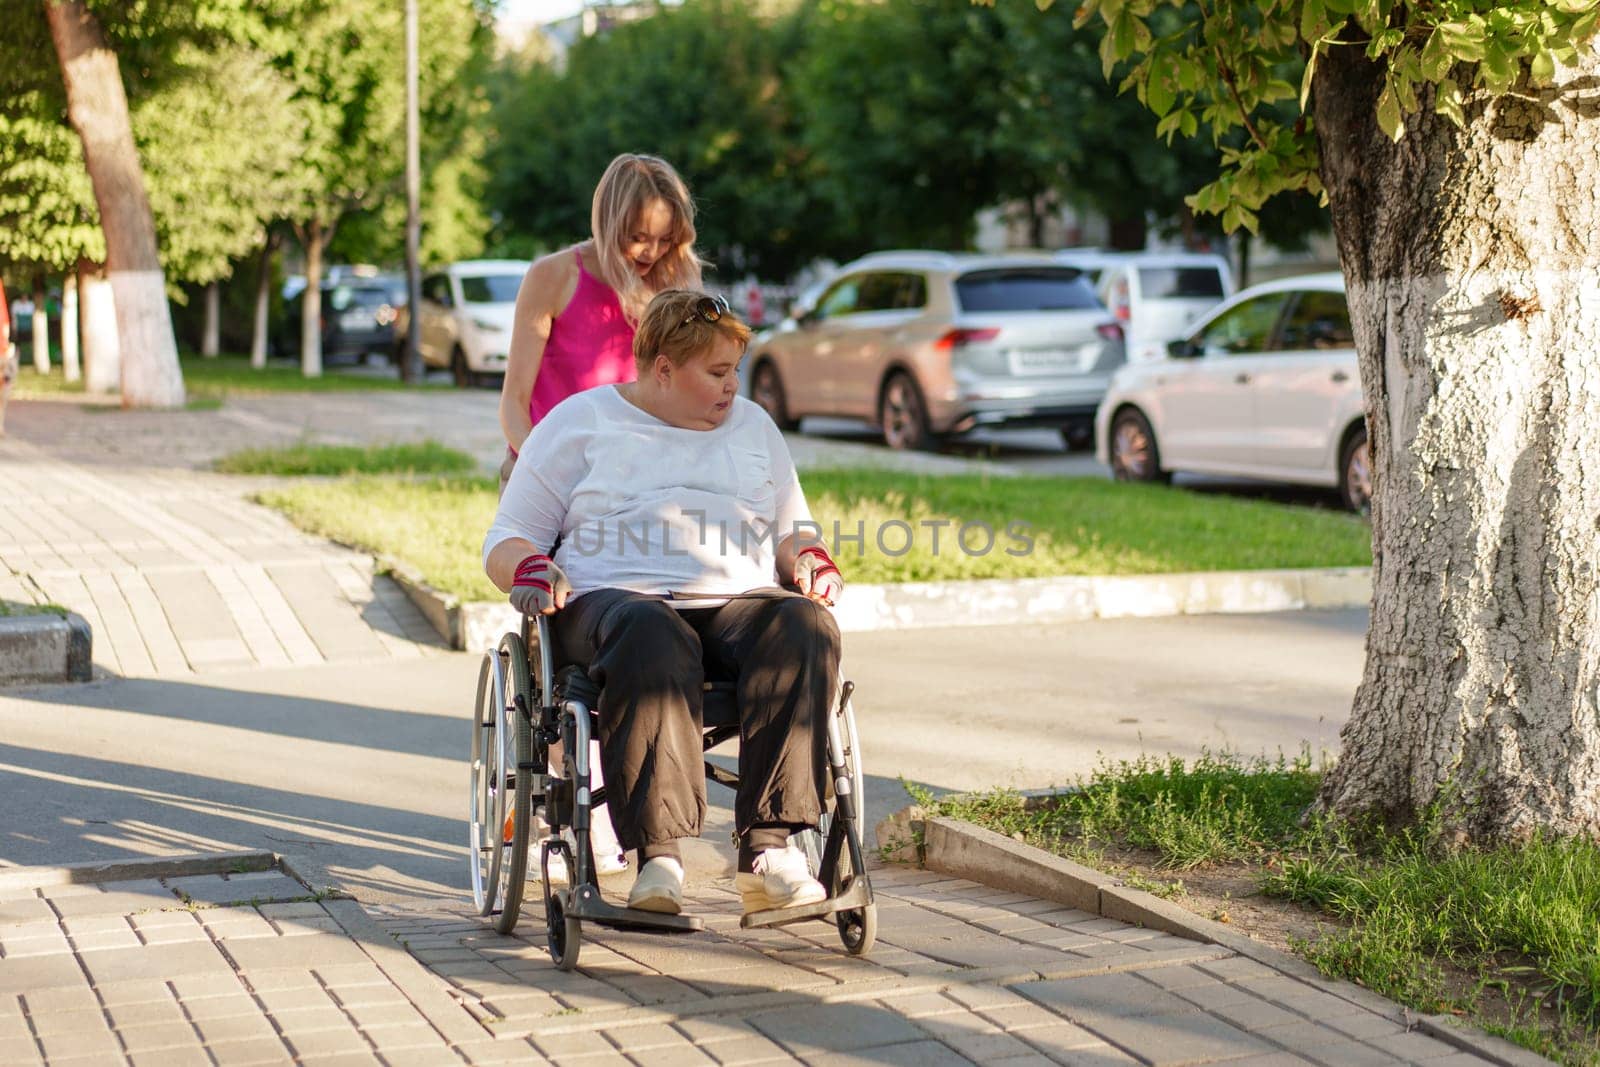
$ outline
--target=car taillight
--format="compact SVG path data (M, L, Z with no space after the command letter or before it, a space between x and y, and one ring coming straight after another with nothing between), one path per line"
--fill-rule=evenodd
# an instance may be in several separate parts
M1126 339L1121 325L1115 322L1098 324L1095 331L1103 338L1109 341L1122 342Z
M993 340L1001 331L997 328L966 329L956 328L948 331L936 341L934 347L943 350L948 350L974 343L979 343Z

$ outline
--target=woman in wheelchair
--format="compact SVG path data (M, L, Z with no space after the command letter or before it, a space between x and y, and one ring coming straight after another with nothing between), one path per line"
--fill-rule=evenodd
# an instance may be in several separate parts
M815 904L827 895L788 836L819 822L825 782L826 719L837 692L841 644L829 607L843 591L842 576L819 539L784 439L762 408L737 394L738 366L751 333L719 297L670 289L650 302L633 340L638 381L581 392L558 405L534 429L522 450L483 548L487 574L524 614L548 614L556 663L579 663L598 687L598 734L609 807L623 846L640 852L629 908L673 914L681 909L684 871L677 841L700 835L706 804L702 759L702 697L706 668L735 677L741 751L735 814L739 843L737 883L746 913ZM696 606L677 610L670 601L688 596Z

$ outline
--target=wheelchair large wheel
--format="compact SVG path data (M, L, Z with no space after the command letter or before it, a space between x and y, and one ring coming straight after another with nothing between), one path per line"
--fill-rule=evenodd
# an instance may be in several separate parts
M509 723L511 734L505 745L505 754L514 760L507 771L502 803L509 804L513 831L511 841L503 845L507 853L501 863L497 890L500 906L493 925L499 933L508 934L514 930L519 916L525 882L531 827L532 772L519 773L518 768L529 766L533 760L531 716L539 701L531 685L529 649L520 635L508 633L502 639L497 659L504 672L499 690L502 721Z
M861 750L851 701L847 698L836 713L839 720L839 736L844 749L843 760L855 802L857 832L865 842L866 826L864 800L865 778L861 763ZM833 812L825 810L820 817L817 828L791 835L790 844L801 849L806 856L810 872L816 877L820 872L822 855L833 819ZM834 795L830 769L827 795Z
M482 917L491 914L499 901L501 868L504 859L503 830L507 810L509 763L508 722L503 699L505 670L498 652L489 652L483 657L476 695L469 782L469 874L475 907Z

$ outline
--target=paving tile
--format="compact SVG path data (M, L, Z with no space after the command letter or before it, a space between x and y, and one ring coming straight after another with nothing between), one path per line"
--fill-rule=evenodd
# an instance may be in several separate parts
M1109 974L1083 978L1063 979L1024 983L1014 987L1018 993L1073 1021L1085 1023L1100 1019L1147 1015L1172 1015L1195 1010L1192 1004L1131 974Z
M182 1008L175 1001L170 1000L136 1004L119 1004L107 1006L106 1011L115 1027L120 1031L158 1025L174 1025L189 1026L188 1018Z
M213 1059L199 1043L192 1046L167 1048L131 1053L131 1061L135 1067L211 1067ZM245 1067L225 1060L230 1067Z
M1017 1034L1025 1042L1053 1057L1061 1053L1102 1044L1103 1040L1092 1032L1069 1022L1061 1021L1051 1025L1028 1029Z
M233 968L212 943L207 942L150 945L132 948L89 951L79 955L95 984L143 979L208 976L214 974L232 976Z
M238 976L231 972L223 974L214 973L198 975L181 974L172 976L169 981L177 998L184 1003L215 997L232 996L248 993Z
M276 1034L274 1027L262 1014L250 1014L195 1020L195 1024L208 1044L274 1038Z
M1405 1027L1398 1022L1376 1014L1363 1012L1359 1014L1325 1017L1319 1020L1327 1027L1353 1039L1363 1040L1386 1039L1391 1035L1397 1035L1405 1032Z
M291 1047L298 1058L309 1060L311 1057L350 1053L371 1055L371 1048L366 1041L353 1027L347 1023L343 1028L325 1028L309 1030L298 1026L284 1026L284 1039Z
M164 980L157 979L137 979L97 984L95 988L102 1002L111 1009L119 1005L135 1005L165 1002L173 1004L173 993Z
M1421 1062L1435 1060L1452 1054L1458 1051L1457 1047L1415 1031L1383 1038L1379 1043L1384 1051L1392 1055L1411 1062Z
M0 995L67 987L86 987L87 983L76 959L71 954L52 954L35 956L7 957L0 964Z
M58 1034L74 1032L90 1032L108 1030L109 1026L104 1012L97 1008L93 1010L73 1011L51 1011L33 1014L30 1018L31 1025L36 1034L42 1038Z
M42 1062L36 1042L30 1037L0 1037L0 1063L22 1067L31 1067Z
M311 934L295 937L246 939L228 943L228 951L240 968L250 974L271 969L291 969L300 970L337 965L371 963L370 959L357 943L346 937L337 937L324 934Z
M220 1044L211 1047L218 1063L226 1067L286 1067L295 1063L293 1055L279 1037L273 1037Z
M131 1054L171 1048L200 1047L202 1043L195 1029L186 1022L165 1022L153 1025L141 1026L119 1030L119 1036Z
M93 989L85 983L77 986L29 991L22 998L21 1003L29 1016L40 1016L67 1013L99 1012L100 1002Z
M1007 1057L1027 1056L1033 1054L1033 1049L1016 1036L1003 1033L987 1033L944 1037L943 1042L956 1051L979 1064L989 1064Z
M1289 1050L1304 1055L1325 1067L1391 1067L1408 1061L1381 1051L1371 1046L1357 1042L1340 1043L1326 1043L1313 1047L1296 1047Z
M441 1044L438 1048L419 1047L388 1050L382 1052L381 1056L388 1067L459 1067L464 1062L459 1055ZM527 1045L522 1046L523 1062L531 1062L535 1058Z
M1221 1060L1274 1051L1274 1046L1220 1019L1205 1014L1190 1011L1178 1015L1102 1016L1085 1025L1116 1045L1153 1065L1189 1063Z
M806 1062L815 1067L918 1067L969 1067L975 1062L933 1040L899 1043L859 1051L834 1053L806 1057Z
M114 1062L120 1055L121 1048L111 1030L103 1025L99 1029L79 1030L43 1035L39 1039L45 1053L45 1058L50 1061L63 1060L73 1057L95 1057Z
M298 1034L321 1030L334 1030L349 1029L352 1025L345 1013L336 1007L329 1006L298 1009L272 1013L273 1022L286 1034Z
M758 1030L808 1059L815 1053L855 1050L877 1046L918 1042L926 1036L916 1025L881 1007L848 1003L805 1006L755 1014L746 1020Z
M297 881L277 871L267 871L225 875L205 875L167 879L166 884L175 892L201 906L219 906L237 904L267 904L272 902L292 900L310 895L311 891Z
M55 913L44 899L35 896L0 899L0 937L4 937L8 928L24 923L49 922L54 923L56 917Z
M753 1033L751 1035L699 1046L709 1053L718 1063L734 1067L741 1065L776 1062L792 1062L793 1058L789 1052L769 1039Z

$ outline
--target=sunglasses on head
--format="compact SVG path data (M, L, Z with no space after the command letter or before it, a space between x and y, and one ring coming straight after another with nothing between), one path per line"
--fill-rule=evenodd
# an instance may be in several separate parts
M713 324L719 321L726 315L731 314L731 309L727 300L721 296L703 296L696 301L691 312L683 319L679 325L685 325L698 319L709 324Z

